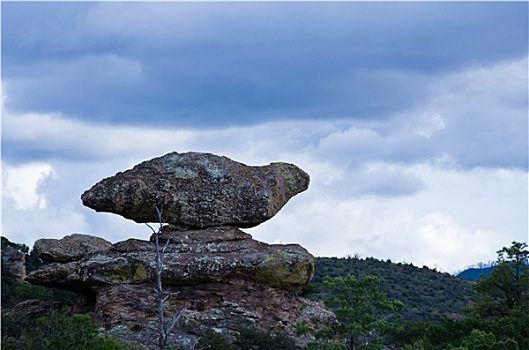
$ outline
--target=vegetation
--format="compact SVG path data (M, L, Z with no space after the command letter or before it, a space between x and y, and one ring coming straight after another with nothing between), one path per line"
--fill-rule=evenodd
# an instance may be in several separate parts
M240 330L240 334L235 344L237 345L237 349L242 350L275 350L279 349L286 350L296 350L297 348L293 340L283 334L272 332L263 332L251 327L245 327Z
M379 279L381 292L385 293L389 299L400 300L405 306L395 313L394 317L403 321L438 321L444 317L453 318L462 318L464 314L464 309L475 303L478 299L478 294L473 289L473 283L464 279L457 278L447 273L443 273L425 266L419 267L405 263L393 263L389 260L380 260L370 257L362 259L357 256L344 258L324 258L320 257L316 259L315 275L311 283L303 290L303 294L314 299L324 299L322 292L324 287L323 283L325 276L334 277L344 277L350 274L359 279L369 276L375 276Z
M394 311L404 306L400 301L388 300L385 293L379 291L379 279L374 276L367 276L362 279L358 279L348 274L345 278L339 277L332 278L327 276L324 279L325 290L328 294L326 305L335 312L339 324L337 330L341 336L343 344L350 350L359 349L375 349L384 343L384 338L393 325L388 320L392 314L383 311Z
M490 350L494 349L507 350L522 350L529 349L529 306L528 302L529 294L529 252L525 243L513 242L511 247L505 247L498 251L498 257L495 269L476 283L474 287L478 297L478 301L466 309L467 316L464 320L443 319L438 323L419 322L406 324L400 333L395 335L396 343L406 350L418 349L431 350Z
M497 252L498 256L497 266L491 273L484 277L476 284L475 289L480 294L480 299L474 307L473 312L478 315L485 317L496 317L505 318L520 313L529 313L529 254L526 243L513 242L512 246L508 248L505 247Z
M2 337L1 342L3 350L57 350L61 349L76 350L119 350L132 349L132 346L127 346L115 340L100 335L96 326L88 314L76 314L72 316L67 316L68 310L67 308L60 311L49 311L47 315L33 320L24 319L19 316L8 313L2 313Z

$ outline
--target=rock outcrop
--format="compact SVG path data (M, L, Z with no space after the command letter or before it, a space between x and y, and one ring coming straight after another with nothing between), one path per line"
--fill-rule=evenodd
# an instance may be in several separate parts
M230 225L240 227L253 227L273 217L286 203L290 198L308 188L309 176L295 165L284 163L272 163L266 166L248 166L228 158L206 153L178 153L174 152L136 165L134 168L102 180L81 196L83 204L99 212L111 212L140 223L158 222L157 207L163 210L163 217L166 223L182 224L200 228L224 225Z
M221 282L235 277L288 290L297 290L307 284L312 277L315 261L314 257L298 244L278 245L271 245L254 240L247 234L234 227L225 226L201 230L162 232L161 240L171 239L165 253L162 277L165 284L178 286L187 285L195 285L208 282ZM131 239L108 246L100 245L102 249L85 254L78 260L65 260L65 254L61 254L56 247L65 246L72 240L70 235L60 240L39 240L35 246L39 246L39 256L51 263L42 267L26 278L29 282L81 293L87 289L97 290L99 285L114 284L150 284L156 274L155 251L151 242L135 239ZM76 255L68 249L69 256ZM50 251L44 250L49 247Z
M157 222L156 208L163 208L163 219L167 224L147 240L130 239L112 244L98 237L75 234L59 240L44 239L37 241L34 248L47 263L25 279L32 283L77 292L80 296L77 309L94 311L96 318L106 329L143 333L136 325L155 321L155 314L138 305L152 303L152 283L157 273L154 244L155 237L165 247L162 275L164 290L178 296L167 299L166 306L173 311L185 308L179 327L181 339L194 339L209 330L215 330L230 338L244 325L252 325L261 330L281 332L296 337L296 324L304 322L317 328L334 322L334 315L318 303L296 296L293 292L305 286L313 276L315 259L307 250L297 244L268 244L256 240L238 228L254 226L272 217L291 197L307 188L309 180L308 175L294 165L276 162L264 167L249 167L226 158L209 154L189 153L185 154L171 153L165 156L148 161L100 182L82 195L83 203L99 211L110 211L139 222ZM301 346L311 338L295 337ZM320 319L322 324L313 324L314 317Z

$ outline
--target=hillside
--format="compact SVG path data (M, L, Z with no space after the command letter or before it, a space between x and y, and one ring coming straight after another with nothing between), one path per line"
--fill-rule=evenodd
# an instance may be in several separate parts
M319 292L324 276L336 277L351 274L358 278L368 275L377 276L380 280L380 289L385 292L389 298L400 300L405 305L399 316L410 321L417 320L423 320L428 321L438 319L443 316L453 318L461 318L463 314L463 308L470 305L476 301L477 296L472 289L472 282L444 273L424 267L420 268L410 264L396 263L370 258L361 259L357 258L335 258L319 257L316 262L315 275L309 288L312 297L320 297Z

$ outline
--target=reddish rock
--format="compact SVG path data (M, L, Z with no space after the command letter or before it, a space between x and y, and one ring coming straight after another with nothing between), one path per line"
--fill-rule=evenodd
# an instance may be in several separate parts
M304 321L316 330L334 322L335 318L322 304L295 296L292 291L305 286L312 277L315 261L313 256L298 244L272 245L253 240L251 236L235 227L223 226L201 230L191 229L174 231L175 227L170 226L163 229L159 237L161 243L169 242L166 248L162 278L165 291L175 293L175 297L169 299L166 307L170 310L186 309L178 329L184 339L194 339L211 329L220 330L228 339L236 334L242 325L250 325L265 331L277 331L294 337L301 346L311 339L309 335L300 338L296 336L296 325ZM155 314L140 306L142 302L149 304L153 302L153 283L156 271L154 267L155 256L153 242L134 239L113 244L109 249L91 252L77 261L50 263L31 273L26 279L30 283L74 291L81 294L76 309L95 312L96 320L111 331L124 331L123 325L145 324L156 319ZM135 328L139 337L147 336L148 331ZM70 251L69 256L78 256L82 253ZM320 319L322 323L312 323L315 317Z
M36 299L29 299L21 302L16 305L12 308L8 312L16 315L22 318L31 319L35 319L42 316L45 316L49 311L54 310L58 311L67 304L60 302L45 301Z
M223 334L225 338L234 339L242 327L252 327L267 332L272 331L291 336L301 348L314 339L310 333L298 338L296 334L296 326L304 321L313 330L336 325L336 316L321 303L293 295L286 291L269 285L238 279L231 279L220 283L204 283L193 286L172 286L165 290L177 293L176 297L170 299L166 306L168 310L181 310L185 307L178 330L188 342L213 329ZM146 297L131 303L129 295L147 295L152 289L151 283L131 286L138 292L133 294L130 289L109 285L100 291L95 310L95 316L108 331L120 333L123 324L147 324L155 319L155 315L138 306L140 302L150 302ZM141 336L146 337L144 328ZM123 300L130 300L125 304Z

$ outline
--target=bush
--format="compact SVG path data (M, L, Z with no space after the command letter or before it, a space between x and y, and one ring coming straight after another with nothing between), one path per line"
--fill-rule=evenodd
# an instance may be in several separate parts
M210 350L239 350L236 346L227 342L222 335L214 331L210 331L201 338L197 344L197 348L200 349L204 348Z
M32 321L22 320L15 315L4 315L2 325L3 329L2 342L2 349L7 350L82 350L88 349L93 350L123 350L128 348L115 340L100 336L98 332L97 327L92 321L91 316L87 314L79 314L71 316L66 315L66 309L60 312L54 311L49 311L47 315ZM4 330L7 321L7 332Z
M237 344L240 350L279 350L277 349L286 350L296 350L297 348L294 341L287 336L286 335L272 332L265 332L252 328L241 328L239 336L237 340Z

